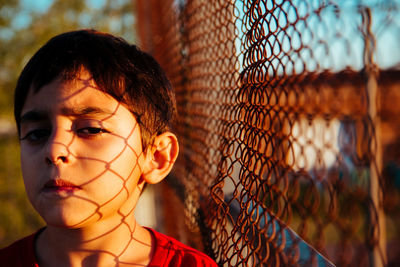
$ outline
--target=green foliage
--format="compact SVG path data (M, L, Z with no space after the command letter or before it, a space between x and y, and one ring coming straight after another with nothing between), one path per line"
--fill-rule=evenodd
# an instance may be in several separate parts
M134 19L134 8L131 0L85 0L48 0L50 7L37 7L38 3L47 1L0 0L0 120L12 122L13 98L13 92L19 73L32 55L46 42L52 37L63 32L84 28L92 28L124 37L129 42L135 42ZM44 224L30 205L26 197L20 171L18 140L11 132L6 133L0 128L0 247L34 231Z
M134 22L132 1L128 0L122 1L116 1L106 0L102 6L90 6L89 3L99 3L103 1L90 1L74 0L68 1L58 0L54 0L51 6L45 11L24 7L21 0L6 1L0 0L0 117L10 116L12 108L12 91L14 87L18 76L23 67L32 55L46 42L55 35L64 32L84 28L91 28L112 33L123 37L130 42L135 42ZM22 27L25 21L32 21L26 27Z

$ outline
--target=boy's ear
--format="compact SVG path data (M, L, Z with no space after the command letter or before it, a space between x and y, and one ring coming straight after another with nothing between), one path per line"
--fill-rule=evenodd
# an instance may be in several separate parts
M142 175L142 177L147 183L151 184L155 184L161 181L168 175L172 168L175 162L179 152L179 147L178 142L176 137L173 133L169 132L165 132L155 137L153 144L149 145L145 153L146 157Z

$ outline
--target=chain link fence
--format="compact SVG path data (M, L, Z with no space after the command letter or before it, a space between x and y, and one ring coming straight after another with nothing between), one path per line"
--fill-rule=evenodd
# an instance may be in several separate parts
M154 55L166 71L176 90L179 116L176 126L181 152L172 176L158 190L158 200L163 209L162 220L166 232L209 254L222 266L330 266L329 260L339 266L398 266L400 262L400 138L400 71L400 13L398 1L261 0L257 1L205 1L142 0L137 2L139 34L142 47Z

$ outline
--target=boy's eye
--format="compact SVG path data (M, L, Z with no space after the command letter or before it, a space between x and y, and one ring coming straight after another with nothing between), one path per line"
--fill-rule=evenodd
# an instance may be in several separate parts
M93 136L104 133L107 133L108 131L102 128L94 127L85 127L77 130L77 132L79 135L88 136Z
M19 140L23 141L21 140L26 140L32 143L37 143L46 139L50 134L50 130L46 129L35 129L30 131L24 136L24 137Z
M108 131L103 127L102 122L96 120L90 119L78 119L80 120L76 120L73 127L78 136L85 138L92 138L97 137L104 133L109 133L109 131Z

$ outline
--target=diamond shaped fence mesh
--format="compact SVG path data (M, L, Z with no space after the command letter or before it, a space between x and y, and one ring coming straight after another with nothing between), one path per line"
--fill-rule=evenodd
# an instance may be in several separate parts
M188 1L154 0L138 2L138 30L142 47L154 55L166 71L176 91L179 117L175 128L181 147L180 156L171 176L158 192L166 232L209 254L222 266L329 266L331 262L339 266L398 266L400 262L400 71L400 5L398 1L261 0L257 1L195 0Z

